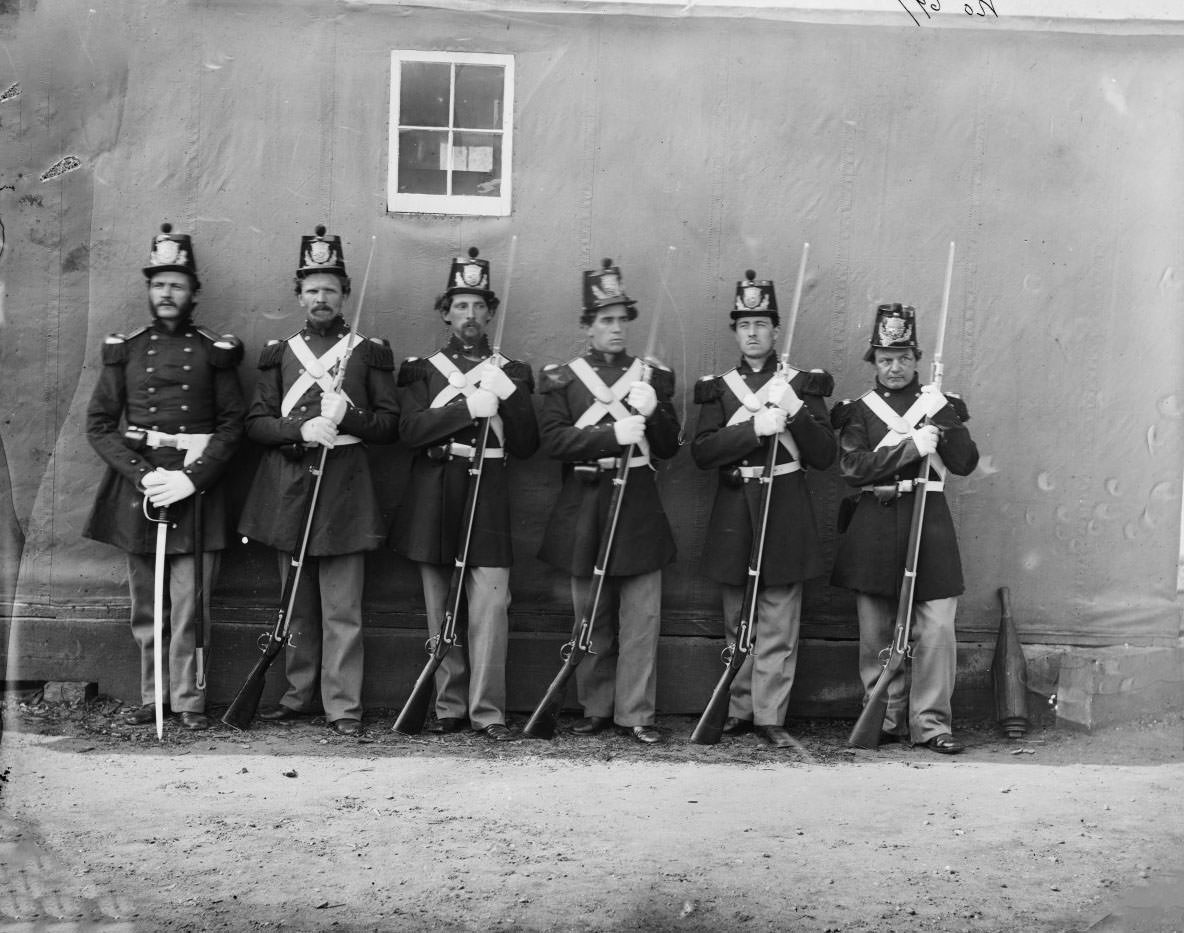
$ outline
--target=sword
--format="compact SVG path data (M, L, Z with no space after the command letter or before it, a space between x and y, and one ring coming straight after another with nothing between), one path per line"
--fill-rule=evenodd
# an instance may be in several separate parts
M154 677L154 697L156 732L159 742L163 739L163 620L164 582L166 562L166 555L165 551L168 527L168 508L164 507L158 508L155 519L148 513L149 499L145 496L142 507L146 520L157 524L156 537L154 580L153 651Z
M203 494L198 492L194 495L193 510L193 542L195 569L194 594L196 606L195 655L196 668L195 685L198 690L206 690L206 649L208 616L205 599L204 560Z

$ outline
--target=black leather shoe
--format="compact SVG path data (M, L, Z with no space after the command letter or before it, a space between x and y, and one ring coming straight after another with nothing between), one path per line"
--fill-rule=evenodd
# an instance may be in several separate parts
M191 731L200 731L207 730L212 726L207 716L201 712L190 712L186 711L179 714L180 725L184 728Z
M958 754L965 750L965 745L959 742L950 733L944 733L933 737L924 743L925 747L940 754L949 755L953 755Z
M119 722L124 725L134 725L134 726L151 724L155 722L156 714L156 708L154 704L145 704L122 713L119 718Z
M584 735L591 735L601 732L611 724L611 720L609 717L587 716L580 720L571 727L571 732L575 734Z
M480 733L490 740L497 742L505 742L512 741L514 737L510 730L505 724L499 723L494 723L480 730Z
M725 721L722 730L723 734L728 735L741 735L752 731L754 727L752 720L743 719L736 717L728 717Z
M332 721L329 725L331 730L340 735L351 737L359 737L362 733L362 726L360 721L351 719L341 719Z
M788 731L784 727L773 725L756 725L755 732L769 744L776 748L784 748L793 747L794 742Z
M265 707L258 712L258 717L261 721L272 722L280 722L306 718L311 714L299 711L283 705L277 705L275 706Z
M651 726L640 726L622 727L620 731L625 735L642 744L649 745L661 743L663 740L662 736L655 727Z
M441 717L426 725L424 731L431 734L453 734L464 730L467 726L467 720L459 717Z

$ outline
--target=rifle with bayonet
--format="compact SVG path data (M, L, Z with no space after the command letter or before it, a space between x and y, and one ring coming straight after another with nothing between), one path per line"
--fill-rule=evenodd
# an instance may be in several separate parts
M773 496L776 460L781 445L779 434L773 434L768 438L766 461L760 478L762 493L758 523L753 532L744 593L735 642L725 647L722 657L725 666L707 705L691 735L691 740L697 744L712 745L720 741L729 706L731 686L750 653L756 620L759 585L763 562L767 527ZM787 376L793 335L799 310L809 248L809 243L804 243L795 290L779 365L779 374Z
M933 454L924 456L913 493L913 509L906 551L906 559L891 644L880 654L885 655L884 665L876 682L868 693L864 707L848 739L848 746L870 749L878 747L888 700L888 689L910 655L910 638L916 579L924 515ZM943 373L943 348L948 314L955 248L955 242L950 242L940 317L932 369L932 383L940 393Z
M469 469L469 477L459 549L455 558L452 576L438 635L428 641L428 659L417 679L393 726L393 731L408 736L420 734L424 726L432 694L434 676L451 648L459 646L458 623L466 573L492 418L483 418L478 430L478 435ZM505 286L492 342L490 364L498 365L517 245L517 235L511 238Z
M590 653L594 622L599 608L604 582L613 553L616 533L636 445L631 444L622 451L613 481L612 492L607 513L607 524L602 533L593 573L593 584L582 613L577 618L569 641L562 646L560 653L563 664L523 728L523 735L549 740L554 737L568 682L585 656ZM661 297L660 291L642 361L642 381L649 382L652 374L652 361L656 343ZM669 265L675 248L669 247L661 287L666 292Z
M322 445L317 465L309 468L314 480L305 508L302 536L297 550L292 556L289 569L285 579L275 623L269 631L260 636L260 648L262 653L221 719L223 723L241 731L248 729L258 707L265 684L267 671L289 639L290 622L295 606L300 581L310 539L322 480L330 448ZM370 251L347 345L341 356L332 386L334 392L338 392L344 380L347 366L355 347L360 341L357 335L377 237L373 235Z

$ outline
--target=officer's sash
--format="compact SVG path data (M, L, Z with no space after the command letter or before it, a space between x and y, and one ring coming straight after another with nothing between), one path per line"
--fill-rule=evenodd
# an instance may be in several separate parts
M860 400L888 427L888 433L877 443L876 448L895 446L909 437L911 433L924 418L931 417L943 408L948 402L943 394L922 392L920 396L903 415L898 415L876 391L868 391ZM940 478L944 481L947 470L936 450L931 456L931 463Z
M741 405L728 420L727 426L749 422L763 408L769 403L769 391L772 384L778 379L775 375L755 392L750 389L737 370L733 369L721 377L723 381ZM796 462L801 460L799 449L789 430L778 432L778 441ZM794 390L786 382L785 389L796 397ZM796 376L796 371L790 370Z
M494 368L500 369L505 360L498 355L493 355L483 360L465 374L443 352L437 351L428 360L447 381L447 385L431 400L430 408L441 408L459 396L469 397L478 387L481 378ZM504 431L502 418L496 413L490 420L490 425L500 445L504 445Z
M569 362L568 367L594 398L593 404L579 416L574 425L580 429L597 425L607 414L615 422L632 415L622 402L631 389L631 383L642 380L643 366L641 360L635 358L630 368L609 388L583 356ZM649 443L643 436L637 445L648 464L650 456Z
M303 372L293 383L286 393L281 404L281 415L286 417L305 394L314 384L319 385L323 392L333 392L333 378L329 374L335 366L339 364L346 352L351 340L361 340L352 334L345 335L332 347L319 358L315 356L301 336L296 333L285 342L303 368ZM354 404L342 388L340 392L350 405Z

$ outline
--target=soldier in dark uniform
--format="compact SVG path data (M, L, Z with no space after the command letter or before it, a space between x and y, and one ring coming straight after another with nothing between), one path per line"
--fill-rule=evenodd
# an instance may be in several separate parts
M956 754L965 748L952 734L951 696L956 674L955 616L958 596L963 592L963 577L955 531L943 489L948 474L969 475L977 465L979 453L964 423L970 418L964 401L931 385L921 386L916 371L921 352L916 340L914 308L895 303L879 305L869 348L863 358L876 367L875 387L857 400L840 402L832 411L832 424L839 432L841 475L860 492L844 502L840 515L840 531L846 526L830 582L855 591L860 630L860 674L866 691L875 684L882 668L880 652L890 644L904 569L914 501L913 489L925 457L935 452L928 482L916 578L910 676L898 675L890 687L881 740L920 744L942 754Z
M125 724L146 724L155 721L154 638L154 579L157 524L145 515L145 496L153 510L167 506L165 608L168 663L162 667L162 694L187 730L206 730L204 672L198 671L195 654L196 628L203 616L195 600L196 571L194 530L195 504L202 509L202 569L206 609L221 552L227 545L226 509L220 479L242 436L244 404L236 372L243 346L233 335L217 335L191 320L200 283L189 235L174 234L168 223L154 239L146 275L152 323L127 336L108 336L102 350L103 366L87 412L87 438L107 466L83 535L126 550L131 601L131 628L141 653L141 706L123 715Z
M288 720L315 712L318 692L330 728L342 735L361 734L363 657L362 602L365 553L382 545L386 532L363 444L390 444L397 438L398 418L392 351L384 340L351 333L341 311L350 290L340 239L318 225L315 236L303 237L295 291L307 318L303 328L286 339L270 341L260 354L258 382L246 419L248 437L265 448L240 521L239 532L276 549L282 579L290 569L292 554L299 551L321 447L330 447L317 500L285 658L288 687L278 706L262 709L259 718L270 721ZM346 351L353 345L340 391L333 391L334 376Z
M574 610L578 618L586 608L619 460L629 445L635 445L611 556L606 569L604 592L594 624L591 652L576 670L579 701L586 716L572 728L578 734L593 734L613 724L644 745L662 741L655 725L656 657L660 625L661 569L675 558L675 543L657 491L653 461L673 457L680 445L680 426L672 404L674 373L655 363L649 383L642 379L646 366L626 352L627 325L637 317L636 302L622 291L619 269L606 259L601 269L585 273L582 323L589 339L589 351L565 364L545 367L540 376L542 445L549 457L563 461L561 492L550 518L539 553L540 559L571 575Z
M804 469L825 469L834 461L836 446L823 399L831 394L834 380L823 371L780 371L776 351L780 320L772 281L757 281L751 269L737 286L731 325L743 357L736 368L721 376L706 376L696 384L695 399L702 407L691 453L699 468L719 470L718 488L708 527L704 572L721 586L726 638L734 645L742 611L754 530L759 527L764 489L761 478L769 456L769 437L776 435L779 444L773 472L773 489L765 535L752 649L732 684L725 734L739 734L753 729L774 747L790 747L795 743L784 727L796 668L803 581L825 572Z
M529 366L492 353L486 333L500 302L491 288L489 263L473 248L467 257L452 260L447 288L434 305L451 332L446 346L426 359L408 358L400 368L400 431L403 441L415 450L409 478L391 535L393 549L419 564L431 637L439 636L455 564L466 532L470 532L464 587L468 606L463 648L449 651L435 674L437 719L427 727L430 732L449 733L471 726L496 742L512 738L505 722L505 669L508 637L509 569L512 562L509 499L506 471L507 457L528 458L538 449L538 430L531 398L534 380ZM463 527L470 479L469 472L478 438L478 419L492 418L472 528Z

